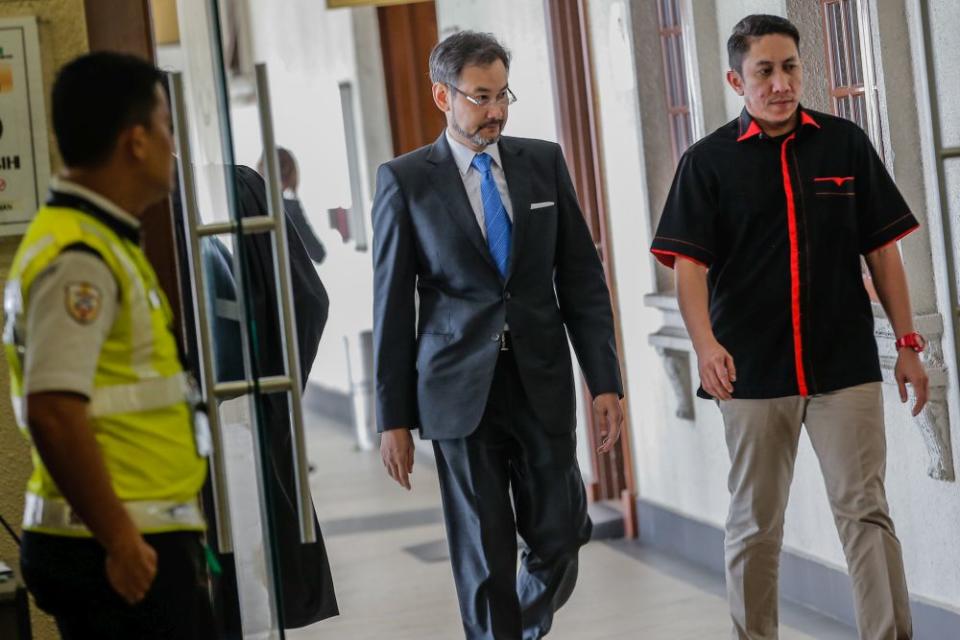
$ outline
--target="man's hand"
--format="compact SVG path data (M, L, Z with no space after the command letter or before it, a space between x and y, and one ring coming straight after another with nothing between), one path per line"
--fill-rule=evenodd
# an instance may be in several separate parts
M894 373L898 385L901 402L905 404L908 400L907 383L913 387L916 399L912 412L912 416L917 416L922 410L928 400L928 378L918 353L909 348L901 348L899 351Z
M723 400L731 400L734 389L733 384L736 380L736 371L733 358L725 348L714 340L703 349L697 351L699 373L703 389L713 397Z
M709 292L707 282L707 270L704 266L685 259L678 259L675 264L678 302L683 319L696 351L701 384L704 390L713 397L722 400L731 400L734 389L733 384L736 380L736 371L732 355L715 339L709 313Z
M388 473L396 482L409 491L411 487L409 477L412 472L414 463L414 446L411 431L407 428L397 428L384 431L381 436L380 450L383 463Z
M134 531L123 540L107 550L106 565L106 575L111 586L128 604L134 605L144 599L154 580L157 572L157 556L155 551L138 532Z
M604 393L593 399L593 408L600 427L601 444L597 449L598 453L605 454L612 450L620 436L624 417L618 394L614 393Z

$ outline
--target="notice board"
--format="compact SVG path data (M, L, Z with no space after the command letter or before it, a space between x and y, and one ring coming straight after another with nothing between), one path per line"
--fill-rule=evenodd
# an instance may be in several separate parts
M17 235L23 232L44 200L49 180L50 164L40 56L36 21L35 17L0 18L0 235Z

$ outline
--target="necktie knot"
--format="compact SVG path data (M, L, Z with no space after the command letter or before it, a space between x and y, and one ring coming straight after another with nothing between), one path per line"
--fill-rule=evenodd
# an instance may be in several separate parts
M486 153L477 153L474 157L472 164L477 170L483 173L490 171L492 161L493 161L492 157Z

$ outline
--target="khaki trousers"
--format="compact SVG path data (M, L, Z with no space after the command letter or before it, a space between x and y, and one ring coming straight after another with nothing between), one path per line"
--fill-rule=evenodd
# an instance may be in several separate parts
M731 501L726 528L725 551L727 589L734 629L732 637L743 640L775 640L778 636L778 573L785 512L793 474L801 426L805 425L819 462L852 581L860 640L896 640L912 638L911 619L900 546L889 513L884 486L886 447L880 383L871 383L811 397L794 396L776 399L719 401L731 462L729 482Z

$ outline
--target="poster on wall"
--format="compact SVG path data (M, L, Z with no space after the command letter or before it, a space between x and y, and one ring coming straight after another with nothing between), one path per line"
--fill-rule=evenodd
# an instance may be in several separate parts
M36 21L34 17L0 19L0 235L15 235L23 232L44 200L49 180L50 164L40 56Z

